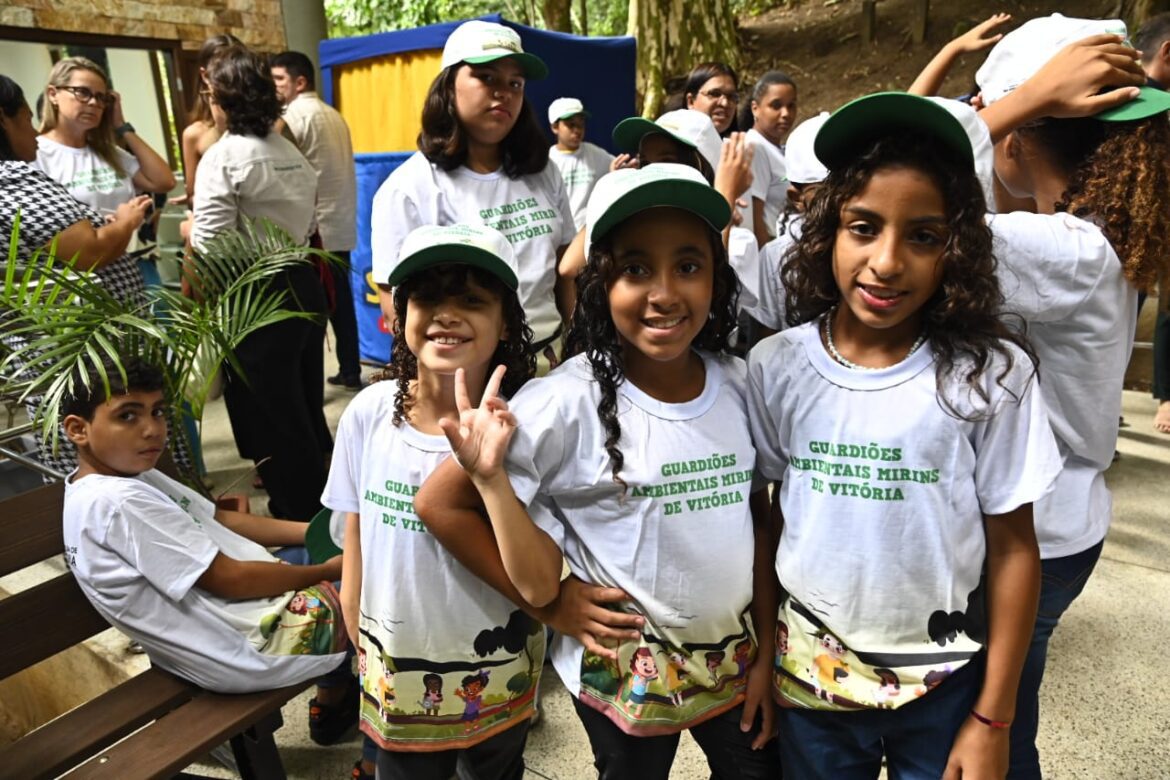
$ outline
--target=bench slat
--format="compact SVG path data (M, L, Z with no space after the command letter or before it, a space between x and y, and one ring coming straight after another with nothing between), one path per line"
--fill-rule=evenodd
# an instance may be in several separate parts
M108 625L87 600L71 574L65 573L12 596L0 599L0 626L4 626L5 644L4 652L0 653L0 680L5 678L107 629Z
M210 749L262 720L305 689L309 682L275 690L248 694L215 694L206 692L154 722L150 727L137 732L64 775L68 778L83 778L87 780L123 780L127 777L170 777L207 753Z
M64 487L63 483L54 483L3 500L0 518L0 577L61 553L63 549L62 523Z
M0 749L0 766L5 777L37 780L54 777L199 694L199 688L162 670L149 669L28 734L18 742Z

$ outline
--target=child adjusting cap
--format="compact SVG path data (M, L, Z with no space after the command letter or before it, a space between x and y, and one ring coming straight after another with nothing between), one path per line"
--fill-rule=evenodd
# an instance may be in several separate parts
M464 264L481 269L497 277L513 292L518 288L517 265L511 245L503 235L494 229L480 225L456 224L447 226L426 225L416 228L405 237L397 262L391 267L387 283L392 286L399 284L408 277L424 269L447 264Z
M548 119L550 125L567 118L578 115L584 115L587 119L591 116L590 112L586 111L583 104L579 99L568 97L562 97L554 100L550 105L548 111Z
M1039 71L1049 60L1068 44L1099 34L1127 35L1126 25L1121 19L1086 19L1065 17L1059 13L1030 20L1006 35L994 46L976 74L984 105L988 106L1001 99ZM1132 121L1142 119L1170 109L1170 93L1145 85L1137 98L1122 105L1097 113L1094 118L1105 121Z
M857 98L834 111L817 134L814 146L815 154L830 171L847 165L860 153L878 139L890 135L916 133L930 136L974 170L974 159L971 143L962 124L946 109L929 99L903 92L880 92Z
M630 216L651 208L670 207L686 210L702 218L716 231L721 231L730 221L730 207L722 195L711 187L701 173L693 167L675 163L660 163L637 169L623 169L609 173L598 180L588 202L586 224L586 254L593 244Z
M500 24L478 20L472 20L462 24L451 33L444 46L440 66L446 68L460 63L483 64L507 57L512 57L521 65L527 78L535 80L544 79L548 74L548 68L542 60L534 55L523 51L520 36L515 30Z
M681 109L665 113L653 122L642 117L631 117L623 120L614 128L612 136L615 147L624 152L637 153L643 136L652 133L663 133L690 147L697 149L713 170L718 168L722 147L722 141L709 116L703 112L691 109Z

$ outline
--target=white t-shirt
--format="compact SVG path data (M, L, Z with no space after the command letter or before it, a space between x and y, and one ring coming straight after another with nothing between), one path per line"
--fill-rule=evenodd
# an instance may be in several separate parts
M981 576L985 555L984 514L1002 514L1047 495L1060 468L1060 459L1029 359L1012 347L1013 366L998 384L996 378L1005 368L1004 358L995 356L979 381L989 403L956 381L946 388L947 397L966 417L981 411L983 420L970 422L948 414L939 401L933 352L927 343L900 365L876 371L851 370L831 359L823 345L817 323L808 323L761 340L749 356L748 381L752 432L758 449L758 468L765 478L782 481L779 497L784 523L775 567L786 598L780 611L788 647L778 662L777 683L782 696L800 706L829 709L898 707L930 689L937 680L964 665L986 641Z
M198 166L194 208L195 219L191 243L199 249L211 238L225 230L244 230L246 223L265 218L287 231L298 245L306 245L315 229L317 175L311 165L291 141L272 131L262 138L252 135L239 135L227 132L206 151Z
M580 231L585 226L587 201L596 181L607 173L614 157L601 148L588 142L583 142L577 151L573 152L560 151L555 144L550 148L549 159L560 171L568 196L576 231Z
M1121 262L1100 229L1092 223L1067 214L1041 215L1021 212L989 216L1007 311L1018 314L1027 322L1027 335L1041 361L1041 389L1065 464L1054 492L1035 506L1037 534L1043 559L1070 556L1093 546L1105 538L1111 519L1111 498L1103 473L1110 466L1117 441L1123 381L1134 343L1138 293L1123 276Z
M90 206L104 216L111 215L122 204L133 198L136 194L132 179L141 167L135 157L119 147L115 147L115 152L125 172L125 176L119 176L113 167L88 146L77 148L58 143L42 135L37 137L37 156L34 166L65 187L75 199Z
M243 692L272 689L317 678L340 665L345 653L318 655L273 655L260 652L266 641L264 628L294 599L293 590L276 597L239 600L222 599L195 586L218 552L240 561L277 561L265 548L224 527L214 517L214 504L158 471L152 469L136 477L115 477L92 474L78 480L73 475L66 481L63 526L66 559L81 588L96 610L112 625L140 642L154 663L205 688L221 692Z
M545 629L458 562L428 533L413 509L413 497L427 477L451 452L445 436L424 434L412 427L392 423L397 382L379 381L357 394L339 421L331 468L321 503L333 510L360 514L362 562L359 638L359 666L362 670L362 729L384 749L430 751L469 747L531 717L536 686L544 659Z
M323 247L331 251L350 251L356 246L356 181L355 164L349 128L341 114L312 91L299 93L285 108L283 118L299 149L318 174L316 220Z
M626 380L619 386L617 401L627 494L612 478L605 431L597 412L600 390L585 356L576 356L545 377L527 383L509 403L519 422L506 463L516 495L529 507L530 516L560 545L572 573L585 582L624 589L632 599L616 608L646 617L641 642L622 642L617 666L587 653L576 639L557 634L552 645L553 664L571 694L610 717L621 730L638 735L673 733L733 707L742 699L747 667L755 651L749 611L752 595L753 528L748 499L753 487L754 453L747 425L743 362L731 357L702 354L707 376L702 393L692 401L673 405L653 399ZM657 676L632 673L631 660L648 648Z
M741 285L738 306L765 327L779 332L787 327L785 319L786 303L781 271L786 254L799 238L801 229L801 219L798 214L790 220L784 233L774 238L762 247L758 247L754 237L739 228L732 229L728 247L729 261L736 273Z
M752 196L764 200L764 219L769 235L775 236L777 221L787 199L788 182L784 155L780 147L772 143L762 134L752 128L747 131L747 137L755 149L752 168L753 174Z
M519 297L537 342L552 336L561 323L554 296L557 250L570 243L576 234L567 194L556 165L550 164L541 172L511 180L502 170L487 174L476 173L463 166L447 172L430 163L421 153L415 153L385 180L374 197L371 215L373 280L385 282L407 234L421 225L483 224L502 232L512 244L518 265Z

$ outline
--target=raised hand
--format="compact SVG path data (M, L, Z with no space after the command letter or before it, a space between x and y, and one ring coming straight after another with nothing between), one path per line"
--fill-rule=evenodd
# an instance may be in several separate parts
M439 424L447 438L455 458L474 482L498 477L502 472L508 445L517 426L515 418L508 409L506 402L498 394L506 368L501 365L490 376L478 406L472 406L467 388L465 373L461 367L455 374L455 395L458 419L442 418Z
M975 53L989 48L1002 39L1003 33L988 35L994 30L1010 21L1012 17L1006 13L996 13L987 19L951 41L949 45L959 54Z

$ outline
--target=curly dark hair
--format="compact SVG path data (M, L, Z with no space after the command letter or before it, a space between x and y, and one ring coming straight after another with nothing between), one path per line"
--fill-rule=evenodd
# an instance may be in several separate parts
M1084 218L1099 220L1104 234L1121 260L1125 277L1138 289L1146 290L1154 283L1167 262L1170 249L1170 213L1167 209L1166 196L1170 191L1170 123L1165 112L1144 119L1128 122L1104 122L1092 118L1070 119L1045 119L1017 129L1019 135L1036 140L1069 177L1068 187L1054 208Z
M620 448L621 430L617 412L617 388L625 380L622 348L609 306L609 289L617 276L612 239L616 229L592 245L586 264L576 278L578 294L566 342L566 358L585 353L601 392L598 414L606 431L605 448L611 459L613 480L625 489L629 486L619 475L625 460ZM730 352L730 336L737 323L738 280L730 265L720 232L708 227L708 235L715 263L713 293L709 318L691 345L712 352Z
M9 118L14 118L22 108L27 106L26 100L20 87L15 81L5 75L0 75L0 113ZM0 160L11 161L16 159L15 153L6 132L0 127Z
M394 380L398 383L393 421L398 426L408 421L413 402L410 385L418 376L417 357L409 350L404 331L409 299L433 301L466 293L471 282L500 297L508 338L499 344L490 361L489 374L499 365L505 365L506 371L500 394L509 398L536 373L536 355L532 348L533 336L518 296L493 274L465 264L450 264L429 268L423 273L415 273L395 288L393 296L395 316L391 362L384 371L374 376L372 381Z
M467 138L456 112L455 83L457 72L466 63L459 63L443 69L432 83L425 98L417 144L419 150L430 162L445 171L451 171L465 164L467 157ZM516 122L500 144L502 167L506 176L512 179L544 171L549 159L549 144L529 100L525 95Z
M833 254L843 206L863 190L877 170L908 167L929 177L944 197L949 236L942 256L943 272L939 287L922 308L923 323L936 358L936 381L940 389L956 379L964 382L984 403L990 399L979 382L997 353L1005 359L1005 366L995 379L1000 384L1015 362L1004 341L1019 347L1036 368L1036 354L1018 331L1006 325L991 232L985 221L986 205L980 184L969 164L965 165L928 135L903 134L881 138L857 155L849 165L835 169L814 194L805 212L801 236L785 257L781 272L786 292L786 320L793 327L825 316L841 300L833 269ZM941 392L938 401L950 415L963 419L979 419L979 413L964 414Z
M215 54L207 65L207 76L213 99L225 112L227 119L227 129L234 134L266 137L283 111L266 59L243 46L229 46Z

